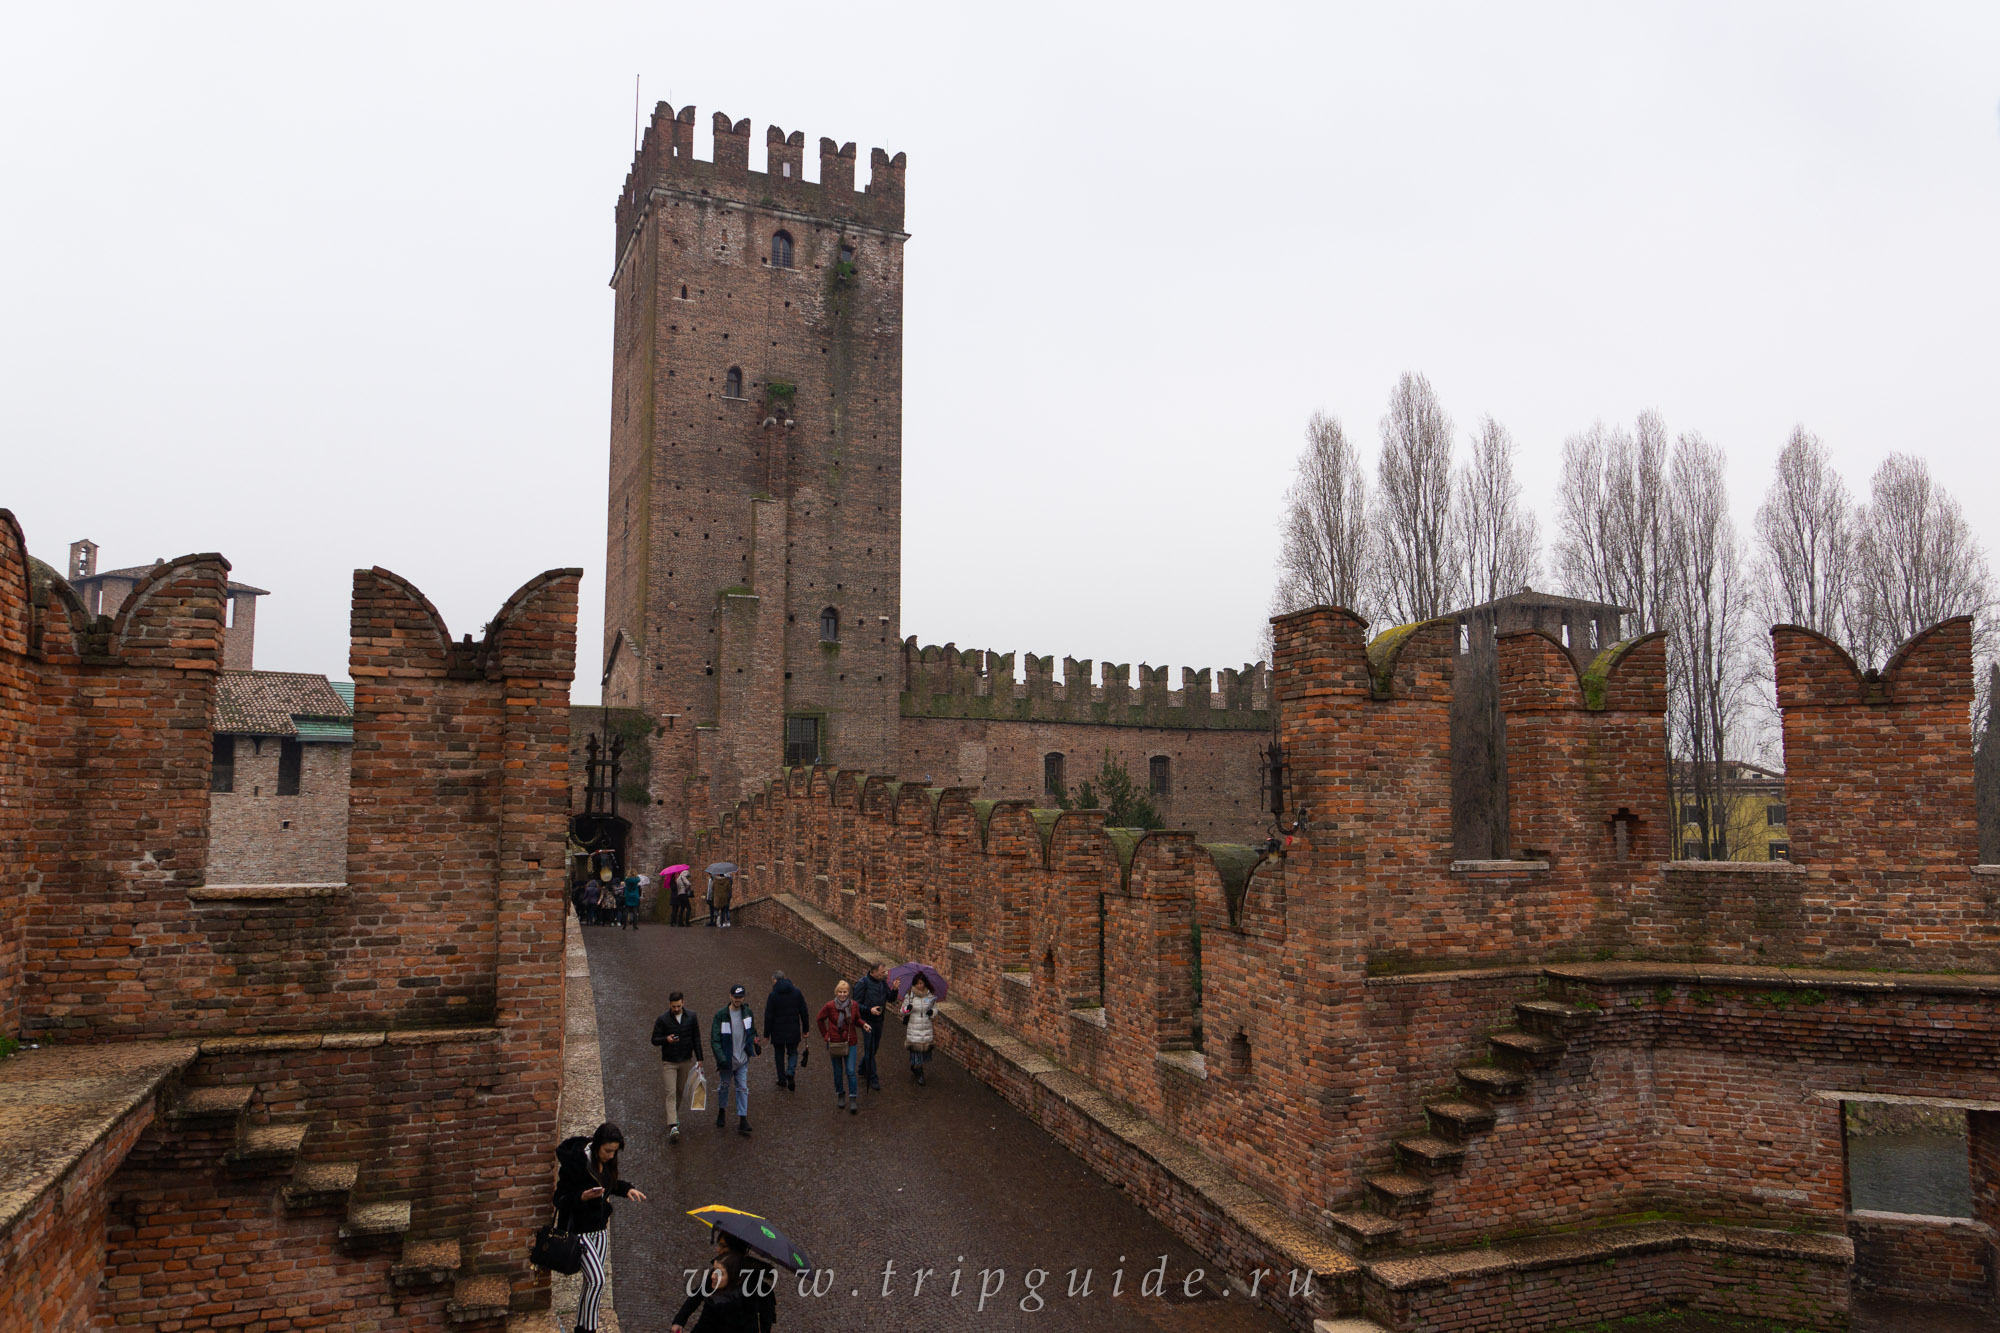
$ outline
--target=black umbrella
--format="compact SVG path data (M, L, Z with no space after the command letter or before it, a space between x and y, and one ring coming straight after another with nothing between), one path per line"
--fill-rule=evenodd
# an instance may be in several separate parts
M717 1204L689 1210L688 1214L721 1231L742 1241L753 1251L795 1272L804 1273L811 1271L811 1265L800 1247L761 1216Z
M709 875L720 877L732 876L736 873L738 868L735 863L724 861L710 864L705 872Z

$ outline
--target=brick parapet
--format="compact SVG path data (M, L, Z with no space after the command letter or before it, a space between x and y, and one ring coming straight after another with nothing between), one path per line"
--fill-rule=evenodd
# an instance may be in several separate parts
M1025 654L1025 678L1014 679L1015 654L919 644L913 635L903 645L901 712L903 717L968 718L1007 721L1066 722L1103 726L1269 731L1271 723L1271 671L1263 662L1219 670L1182 668L1180 688L1169 688L1170 667L1139 665L1137 686L1131 685L1131 664L1102 663L1099 681L1092 682L1092 660L1063 658L1061 683L1054 678L1054 657Z

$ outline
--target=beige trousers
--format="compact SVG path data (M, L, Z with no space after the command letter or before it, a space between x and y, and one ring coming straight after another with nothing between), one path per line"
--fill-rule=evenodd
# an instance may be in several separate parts
M680 1111L685 1108L692 1084L692 1072L696 1063L692 1060L680 1062L662 1062L665 1100L670 1126L678 1127Z

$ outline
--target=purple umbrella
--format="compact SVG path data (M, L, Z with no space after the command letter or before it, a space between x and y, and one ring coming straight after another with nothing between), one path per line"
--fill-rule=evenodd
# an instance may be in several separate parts
M889 982L899 994L907 996L911 984L918 975L924 977L936 998L943 999L948 987L945 979L932 965L916 962L906 962L892 967L888 975Z

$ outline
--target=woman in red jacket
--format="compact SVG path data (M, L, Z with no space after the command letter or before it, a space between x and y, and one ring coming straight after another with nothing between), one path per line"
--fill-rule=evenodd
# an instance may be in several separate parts
M837 1108L845 1106L853 1114L858 1114L860 1100L857 1076L858 1048L868 1028L850 994L849 982L842 980L836 986L834 999L823 1005L817 1016L818 1030L828 1047L837 1093Z

